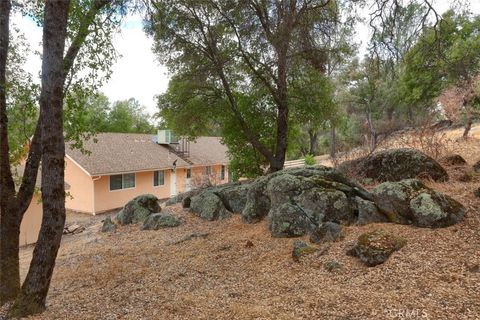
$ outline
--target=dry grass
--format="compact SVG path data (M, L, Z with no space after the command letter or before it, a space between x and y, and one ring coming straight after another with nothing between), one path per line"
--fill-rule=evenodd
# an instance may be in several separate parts
M291 251L294 239L271 238L265 221L254 225L243 224L238 214L227 220L210 222L204 221L178 207L170 209L184 221L181 227L156 231L140 231L138 226L121 227L115 234L99 233L100 221L96 217L83 234L65 237L59 254L45 313L32 319L475 319L480 319L480 273L477 269L480 264L480 202L471 192L480 186L478 181L463 183L453 181L448 183L428 183L433 187L451 195L467 207L466 219L458 225L442 229L425 229L393 224L379 224L346 227L346 238L331 245L325 254L319 256L315 254L302 258L298 264L292 260ZM392 255L385 264L370 268L345 254L348 246L362 233L379 227L383 228L407 239L407 245ZM459 153L471 164L480 158L480 143L474 138L459 144ZM330 273L324 269L324 263L333 260L343 264L343 271ZM177 244L172 243L193 233L208 233L207 238L197 238ZM24 272L32 248L24 248L21 253ZM246 246L247 241L251 241L254 246Z
M333 244L325 255L306 257L296 264L291 257L292 239L275 239L270 236L265 223L245 225L238 215L226 221L207 222L177 209L184 222L180 228L156 231L141 231L135 226L124 227L114 234L95 233L93 237L66 242L61 250L48 299L48 310L36 319L303 319L382 319L399 310L427 313L430 319L477 319L480 312L480 274L468 270L480 262L480 245L478 203L470 208L466 221L455 227L433 230L391 224L346 227L346 240ZM408 239L408 244L382 265L370 269L353 258L345 255L346 247L362 233L380 226ZM194 232L208 232L210 236L172 245L168 244ZM345 269L342 273L330 273L323 268L324 263L333 260L340 262ZM244 246L249 239L254 247Z

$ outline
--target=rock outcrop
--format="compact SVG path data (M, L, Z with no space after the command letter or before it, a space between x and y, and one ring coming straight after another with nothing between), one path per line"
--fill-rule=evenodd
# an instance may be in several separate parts
M296 240L293 245L292 254L292 258L295 262L299 262L301 257L307 255L311 254L317 251L318 250L316 247L308 245L306 242L300 240Z
M267 216L270 229L274 237L294 237L313 233L325 222L344 223L348 224L356 221L358 206L357 197L365 201L370 201L372 198L371 194L360 186L332 168L320 166L306 167L283 170L260 178L251 183L247 196L247 202L242 213L243 220L249 223L258 221Z
M213 192L206 191L198 194L191 199L190 208L193 213L204 219L211 221L228 217L233 213L228 211L225 206L221 199L218 195Z
M406 240L382 229L379 229L360 235L356 243L347 253L348 255L357 257L368 266L375 266L384 263L392 253L402 248L406 244Z
M366 157L342 163L338 168L342 172L348 174L353 174L361 178L366 178L373 179L380 182L389 181L399 181L404 179L417 178L427 178L436 181L448 181L448 175L444 168L436 161L427 155L417 150L413 149L404 148L402 149L393 149L378 152Z
M450 226L460 221L464 218L465 209L460 203L448 196L427 187L420 181L415 179L409 179L396 182L386 182L379 185L372 190L374 201L383 214L387 216L389 221L402 224L411 224L421 227L428 227L433 228Z
M101 231L104 232L112 232L116 231L117 226L112 220L110 216L108 216L104 221Z
M160 212L161 210L159 203L159 199L155 196L150 194L144 194L136 197L132 200L128 202L120 212L116 215L116 219L120 225L134 224L142 222L149 216L154 213Z
M344 235L342 228L342 226L336 223L327 221L311 231L310 237L310 241L314 243L327 242L331 242L343 239Z
M440 160L439 158L439 162L447 166L463 166L467 165L467 163L465 159L461 156L457 154L453 154L441 158Z
M410 179L394 182L385 182L370 192L335 169L322 166L305 166L307 167L287 169L263 176L248 183L232 183L208 188L177 196L175 202L185 202L188 198L191 212L206 220L226 219L235 213L241 213L243 220L248 223L255 223L267 217L270 231L273 237L296 237L309 235L312 242L335 241L343 237L342 225L390 222L435 228L448 226L462 220L464 213L464 207L451 198L427 187L420 180Z
M189 207L193 213L207 220L214 220L228 217L232 214L242 212L246 202L249 184L236 182L238 183L233 183L205 188L194 192L189 192L178 196L175 200L177 202L181 201L184 208Z
M143 224L141 229L144 230L157 230L161 228L168 228L180 226L181 222L178 218L173 215L166 213L155 213L150 215L145 220Z

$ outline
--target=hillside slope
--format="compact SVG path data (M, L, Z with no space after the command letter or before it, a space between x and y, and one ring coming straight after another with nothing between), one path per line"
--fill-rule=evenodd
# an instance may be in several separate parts
M290 256L294 239L272 238L265 221L252 225L244 224L238 215L226 220L210 222L202 220L177 206L171 210L183 220L181 227L156 231L140 231L138 226L120 227L115 234L100 233L101 217L69 217L90 225L84 233L73 236L65 236L59 254L45 313L31 319L404 319L405 314L411 315L410 319L420 319L426 315L430 319L477 319L480 312L480 201L471 193L480 186L480 181L476 178L471 182L434 183L430 185L454 197L467 207L466 219L458 225L442 229L425 229L393 224L378 224L345 227L346 239L321 248L322 254L312 254L295 263ZM408 244L389 258L384 264L369 268L356 259L345 254L348 247L362 233L380 227L407 238ZM471 164L480 158L480 140L472 139L462 145L462 154ZM23 274L28 266L31 248L23 248L21 253ZM339 262L344 270L329 272L323 266L329 261ZM192 233L198 236L185 241Z

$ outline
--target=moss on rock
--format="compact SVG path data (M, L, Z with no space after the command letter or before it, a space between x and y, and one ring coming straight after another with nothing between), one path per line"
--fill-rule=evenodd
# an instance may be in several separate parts
M359 236L356 245L347 253L353 256L357 257L368 266L375 266L384 263L392 253L402 248L408 242L404 238L396 236L389 232L382 229L377 229L370 232L365 233Z
M462 205L450 197L440 193L427 187L421 182L415 179L408 179L397 182L386 182L378 186L372 191L376 204L383 214L392 222L406 224L413 224L420 227L445 227L456 223L462 220L464 215L465 210Z
M159 199L155 196L151 194L144 194L136 197L127 203L124 207L116 216L117 221L122 225L133 224L145 221L144 220L151 214L160 212L161 210L159 203Z

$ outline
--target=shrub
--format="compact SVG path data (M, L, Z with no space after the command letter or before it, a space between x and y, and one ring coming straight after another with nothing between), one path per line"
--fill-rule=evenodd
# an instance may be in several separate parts
M316 163L316 159L315 161L314 155L307 155L304 157L305 163L305 165L315 165Z

